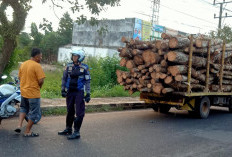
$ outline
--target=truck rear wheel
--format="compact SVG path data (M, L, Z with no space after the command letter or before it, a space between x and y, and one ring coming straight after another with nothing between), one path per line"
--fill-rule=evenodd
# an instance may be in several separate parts
M165 104L161 105L160 104L159 111L161 113L168 113L171 107L167 105L163 105Z
M232 99L231 97L229 103L230 101L230 103L228 107L230 113L232 113Z
M203 119L207 118L209 116L210 108L210 101L208 97L202 97L204 98L199 98L196 103L195 106L196 104L196 111L199 117Z
M157 112L159 111L159 106L156 104L152 104L152 106L151 106L154 111Z

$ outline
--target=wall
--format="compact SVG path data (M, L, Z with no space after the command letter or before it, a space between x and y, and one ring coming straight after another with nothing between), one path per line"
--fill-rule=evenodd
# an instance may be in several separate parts
M76 22L74 25L73 30L72 45L83 46L109 48L117 48L125 45L125 44L121 42L122 35L123 36L130 38L134 37L133 36L133 31L135 22L135 18L125 18L127 19L113 20L101 20L98 25L92 26L87 22L82 25L78 25ZM103 33L102 35L98 32L102 27L106 28L107 32Z
M71 56L71 53L72 49L83 49L85 52L86 56L103 57L107 57L107 56L111 57L115 55L116 56L118 56L119 52L118 53L117 49L105 48L87 47L83 46L74 46L70 45L68 46L64 46L66 47L59 48L58 53L58 62L61 63L66 63L72 61L70 60Z

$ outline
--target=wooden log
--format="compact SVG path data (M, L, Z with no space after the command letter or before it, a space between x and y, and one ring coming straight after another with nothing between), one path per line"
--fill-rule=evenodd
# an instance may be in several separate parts
M175 75L175 80L178 82L187 82L188 81L188 77L184 75L177 75L176 77ZM199 80L197 80L193 78L191 78L191 83L195 84L199 84Z
M232 70L232 65L225 64L224 66L224 70ZM215 69L220 70L221 65L219 64L211 64Z
M127 84L129 84L133 83L134 79L132 78L127 78L126 81Z
M145 80L150 80L151 78L152 77L148 76L144 75L146 76L142 76L142 79Z
M165 84L170 85L172 83L173 83L174 80L173 80L172 76L167 76L164 80Z
M148 71L148 69L142 69L141 72L143 74L147 73Z
M232 90L232 85L223 85L222 87L222 91L225 92L231 92ZM218 85L211 85L210 90L214 92L219 92L220 90L220 86Z
M146 66L144 65L140 65L137 67L140 71L146 68Z
M154 68L153 67L149 67L149 71L151 74L154 70Z
M119 54L120 57L125 57L132 58L133 56L131 52L131 50L126 47L125 47L123 48L122 48L121 52Z
M153 89L153 92L160 95L162 93L162 89L165 88L161 85L163 84L157 84L153 87L152 91Z
M142 88L138 91L143 92L151 92L151 89L147 88Z
M119 77L122 75L122 71L120 70L116 70L116 74L118 78Z
M161 36L161 38L165 40L165 39L169 39L173 36L171 35L166 33L162 33Z
M134 48L137 49L142 50L146 50L151 48L150 45L143 43L145 44L134 45Z
M121 58L120 62L120 66L125 67L128 60L128 58Z
M196 39L195 43L196 45L196 47L201 48L209 46L208 45L208 41L204 39ZM213 46L214 45L218 45L223 43L223 40L219 39L213 39L215 40L211 40L211 45Z
M153 79L157 78L156 77L156 72L153 72L150 74Z
M178 90L180 89L186 91L187 91L188 86L187 83L188 82L179 83L181 82L174 82L170 84L171 87ZM199 89L203 91L205 88L205 86L197 84L191 84L191 89Z
M129 78L130 77L130 73L128 72L122 72L122 78L125 79Z
M174 89L172 88L163 88L162 91L163 94L165 94L174 92Z
M156 40L155 44L155 48L157 48L159 50L164 50L168 49L169 44L168 46L169 40Z
M129 43L130 40L124 36L121 38L121 42L125 43Z
M166 60L162 60L160 63L161 67L165 67L165 69L168 65L167 61Z
M232 85L232 80L227 80L223 79L222 83L228 85Z
M130 45L140 45L145 44L145 42L140 40L132 39L130 39Z
M172 51L168 52L167 57L168 55L168 61L181 64L186 65L188 64L189 56L183 53L184 52L179 52ZM206 65L206 59L202 57L192 56L192 65L196 67L205 67Z
M143 57L141 55L138 55L134 56L133 62L134 60L135 65L140 65L144 64Z
M133 61L134 60L128 60L126 64L126 68L131 69L136 67Z
M133 73L141 71L137 68L133 68L131 69L130 70L131 73Z
M143 51L142 50L134 49L133 49L131 53L132 53L133 56L140 55L142 55Z
M159 73L159 78L164 80L168 75L164 73L159 72L161 73Z
M172 37L171 39L170 37L169 43L169 47L172 48L181 48L189 46L190 42L191 41L187 38L179 37Z
M154 85L157 83L159 83L159 79L151 79L151 84Z
M149 50L145 50L147 51L144 51L142 55L143 57L144 62L148 64L155 64L160 62L161 60L161 58L159 54L157 53L155 53Z
M152 84L150 82L148 85L147 83L147 88L151 89L152 88Z
M184 65L178 65L174 66L169 66L168 68L168 72L170 72L172 76L177 76L179 74L187 74L188 72L188 67ZM205 82L206 78L206 75L203 74L199 72L192 68L191 71L191 76L194 78L203 82Z

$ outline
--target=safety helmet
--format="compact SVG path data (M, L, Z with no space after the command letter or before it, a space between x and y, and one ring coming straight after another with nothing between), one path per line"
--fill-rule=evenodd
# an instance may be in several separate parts
M71 53L73 57L74 56L78 56L78 61L81 62L85 59L85 51L82 49L73 49Z

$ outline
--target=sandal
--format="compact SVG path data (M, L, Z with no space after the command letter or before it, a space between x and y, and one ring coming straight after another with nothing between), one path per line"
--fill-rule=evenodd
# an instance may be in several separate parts
M16 128L14 131L17 133L21 133L21 128Z
M31 132L31 134L24 134L24 137L38 137L39 135L40 134Z

